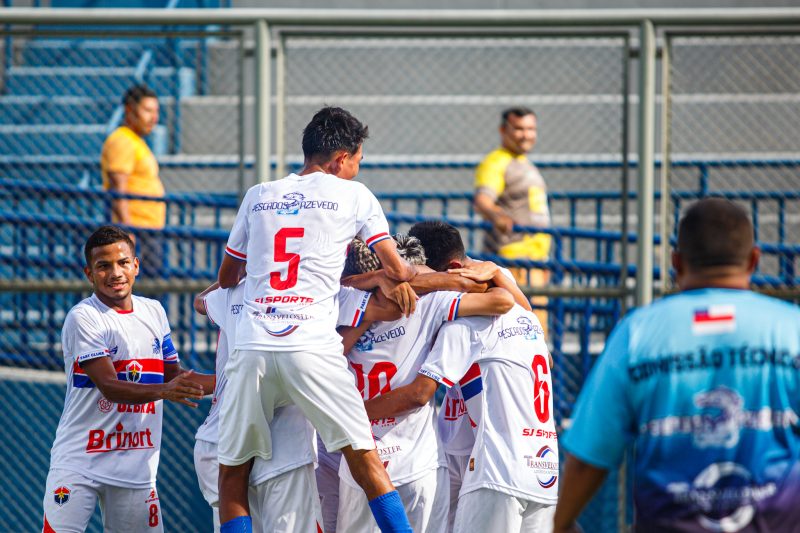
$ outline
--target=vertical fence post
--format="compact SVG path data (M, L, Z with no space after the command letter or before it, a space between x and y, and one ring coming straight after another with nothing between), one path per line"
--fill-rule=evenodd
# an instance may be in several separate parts
M286 175L286 148L285 144L286 116L286 68L285 45L285 36L280 33L277 37L276 64L276 111L275 140L277 164L276 173L276 178L280 178Z
M671 93L670 89L671 41L668 35L665 35L662 50L662 106L661 135L662 139L661 162L660 200L659 221L661 242L660 247L659 265L660 277L660 287L663 295L669 289L670 279L669 272L670 250L670 234L668 230L669 214L671 171L670 159L671 143L670 131Z
M652 300L653 290L653 227L654 205L654 140L656 43L654 26L651 20L644 20L640 27L640 44L639 107L638 184L638 202L637 206L638 216L636 305L641 306L649 304Z
M271 62L271 45L269 33L270 29L266 20L260 19L255 23L256 41L256 94L255 135L256 183L271 180L271 140L270 136L271 124L271 78L270 74Z

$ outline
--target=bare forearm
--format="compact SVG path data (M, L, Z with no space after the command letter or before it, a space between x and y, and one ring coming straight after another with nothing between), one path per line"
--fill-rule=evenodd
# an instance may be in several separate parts
M128 199L118 199L120 198L112 200L112 212L114 220L118 221L118 223L125 225L130 225L131 221L129 213L128 203Z
M451 274L443 272L418 274L410 283L412 287L417 294L425 294L439 290L447 290L472 293L473 292L485 292L489 286L485 283L480 283L457 274Z
M395 417L406 412L420 407L419 401L411 391L406 390L402 387L395 390L372 399L365 402L365 406L369 420Z
M106 399L114 403L125 404L142 404L164 399L164 393L166 390L166 384L141 384L118 380L109 381L97 386Z
M496 275L492 278L492 282L495 286L507 290L512 296L515 302L527 310L532 311L530 301L526 295L521 290L514 280L507 277L502 271L498 271Z
M607 470L592 466L568 454L561 481L561 489L554 519L554 531L570 531L582 510L600 486L607 475Z
M381 279L385 277L385 275L381 269L377 271L374 271L365 273L352 275L341 279L341 284L350 287L361 290L369 291L379 287Z

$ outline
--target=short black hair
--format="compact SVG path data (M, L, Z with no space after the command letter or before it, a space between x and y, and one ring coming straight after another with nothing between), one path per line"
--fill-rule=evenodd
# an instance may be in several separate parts
M708 198L697 201L689 207L679 223L677 248L687 265L693 269L721 266L739 266L746 265L750 254L754 246L754 230L748 214L741 206L722 198Z
M536 113L531 109L527 107L521 106L517 106L508 108L502 111L501 116L501 125L506 125L510 116L520 117L524 117L530 115L536 117Z
M376 253L367 246L364 241L354 237L349 246L342 277L369 272L381 269L382 265ZM396 243L398 255L412 265L421 265L426 264L426 256L421 242L413 236L398 233L393 236Z
M362 123L346 110L338 107L326 107L319 110L304 129L302 140L302 147L304 156L307 160L319 158L328 161L335 151L344 150L351 154L355 154L368 136L368 127Z
M131 252L135 254L135 245L129 234L120 228L112 225L104 225L93 232L86 242L84 249L85 258L87 267L91 267L91 253L94 248L100 247L119 242L125 242L129 245Z
M143 84L135 85L127 89L123 97L122 102L124 106L134 107L140 103L145 98L157 98L156 93L149 87Z
M445 271L452 260L462 260L466 257L464 244L458 229L451 225L440 221L428 221L415 224L410 228L408 235L418 238L424 248L427 259L426 264L435 271Z

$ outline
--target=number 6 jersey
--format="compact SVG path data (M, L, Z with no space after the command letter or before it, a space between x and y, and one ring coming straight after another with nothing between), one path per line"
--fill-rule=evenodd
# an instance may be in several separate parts
M387 223L379 202L363 184L319 172L301 176L292 174L281 180L256 185L246 193L231 232L225 252L233 257L247 262L243 317L237 335L236 348L272 351L295 351L339 344L340 338L335 331L338 310L336 297L349 243L355 236L359 236L371 247L382 240L390 238Z
M500 317L467 317L443 325L429 357L421 369L421 373L449 387L459 382L469 415L476 425L475 443L464 476L461 495L483 488L489 489L526 500L555 505L557 500L559 467L557 439L553 415L552 385L548 353L541 326L533 313L515 304L512 310Z

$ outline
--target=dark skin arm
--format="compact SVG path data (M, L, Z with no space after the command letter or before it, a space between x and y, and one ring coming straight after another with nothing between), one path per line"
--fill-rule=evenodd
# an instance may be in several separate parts
M429 377L419 374L412 383L387 392L365 402L365 407L370 420L394 417L423 406L433 397L438 387L438 383Z
M196 312L204 316L207 314L205 306L204 301L205 296L217 289L220 286L218 280L196 296L193 302L193 306Z
M218 275L218 282L220 287L225 288L230 288L236 286L244 274L246 266L246 261L240 260L233 257L226 253L223 258Z
M121 198L114 198L111 206L113 214L120 224L127 225L131 224L128 208L128 200ZM127 185L130 175L119 172L108 172L109 190L120 193L125 193L127 189Z
M117 379L117 373L109 357L100 357L82 363L81 367L107 400L115 403L130 404L141 404L161 400L168 400L194 407L198 407L196 403L189 400L201 400L204 394L202 385L198 382L193 371L187 371L174 374L175 370L168 368L180 366L176 364L165 364L165 384L143 384L124 381Z
M573 456L568 454L566 464L562 474L559 498L554 517L554 533L573 533L577 531L581 531L576 521L579 514L603 482L608 472L607 470L596 467L582 461Z
M169 382L174 379L183 374L191 372L192 376L191 379L202 387L205 396L213 393L216 383L216 374L208 374L196 372L193 370L188 370L184 368L178 363L165 363L164 373L165 381Z
M402 315L399 307L393 302L379 293L376 293L371 296L364 313L364 316L360 325L356 327L340 326L336 331L342 336L344 349L343 353L348 354L358 339L369 327L374 321L391 321L398 320Z

